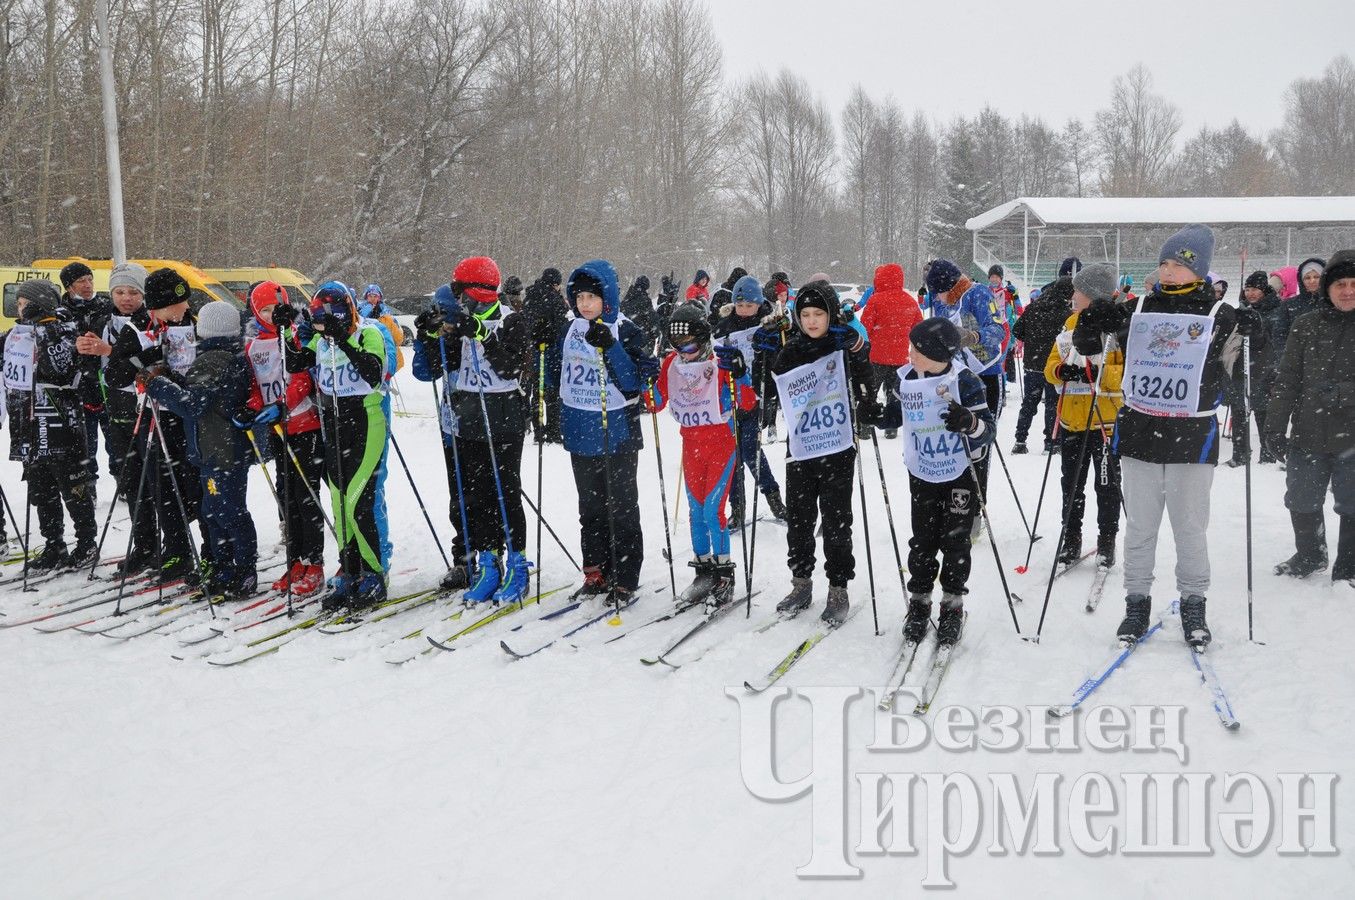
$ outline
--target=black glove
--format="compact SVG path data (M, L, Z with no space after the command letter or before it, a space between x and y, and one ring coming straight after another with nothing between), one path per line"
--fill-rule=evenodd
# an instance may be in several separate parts
M947 431L955 433L971 434L977 429L978 419L972 411L952 400L947 409L942 415Z
M1124 305L1111 301L1102 300L1094 302L1081 312L1078 318L1077 329L1095 332L1099 334L1116 333L1123 329L1127 323L1130 312Z
M851 350L860 340L859 334L848 325L831 325L828 330L829 337L834 341L834 345L839 349Z
M728 371L733 379L737 380L746 374L747 368L741 352L738 348L730 346L716 346L714 350L719 368Z
M1068 364L1060 364L1056 370L1056 374L1059 379L1064 382L1076 382L1089 383L1086 367Z
M475 341L480 335L480 322L467 313L463 312L458 316L446 322L451 328L455 336L468 338Z
M436 336L436 332L440 329L444 321L440 312L431 308L419 314L415 320L416 332L421 335Z
M1259 312L1250 308L1243 307L1236 310L1236 330L1239 335L1245 337L1255 336L1263 331L1263 321Z
M663 295L671 297L676 296L679 290L679 286L674 279L673 273L662 277L661 282Z
M273 323L276 328L280 330L294 325L298 317L298 311L289 303L278 303L273 306Z
M608 350L616 341L609 328L599 320L593 320L584 335L587 344L604 351Z
M858 424L875 427L882 425L883 411L879 403L872 397L858 401L856 413Z

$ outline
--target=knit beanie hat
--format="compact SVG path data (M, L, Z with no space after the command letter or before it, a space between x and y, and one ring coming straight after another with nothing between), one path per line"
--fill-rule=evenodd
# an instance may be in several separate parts
M764 300L761 287L756 278L750 275L745 275L736 282L732 291L734 303L751 303L760 305Z
M927 271L925 283L929 292L936 294L945 294L959 282L963 274L957 265L948 259L938 259L933 261Z
M547 286L558 287L563 283L563 277L559 269L552 267L544 269L540 279L541 283Z
M1248 275L1244 283L1244 288L1253 288L1265 292L1269 284L1267 273L1261 270L1258 270Z
M93 273L90 267L85 263L78 261L73 261L64 266L60 271L59 276L61 283L63 289L69 289L73 283L83 277L92 275Z
M138 263L126 262L114 266L110 273L109 280L109 292L118 287L131 287L144 295L145 291L145 283L148 276L147 270Z
M1321 290L1324 295L1328 295L1331 284L1339 280L1350 278L1355 278L1355 250L1346 249L1337 251L1333 254L1324 270L1322 279Z
M197 313L196 331L199 338L203 340L222 337L240 337L242 330L241 317L238 309L227 301L215 300L204 305Z
M829 283L823 280L816 280L802 286L795 299L795 306L797 317L806 309L820 309L827 313L829 317L830 324L837 324L840 319L840 302L835 292Z
M1071 276L1075 274L1083 268L1083 262L1077 257L1071 256L1064 259L1061 263L1058 272L1059 277Z
M1206 278L1210 270L1215 240L1213 231L1207 225L1193 224L1183 228L1167 239L1163 246L1159 255L1159 263L1170 259L1189 269L1202 281Z
M25 306L22 317L25 322L55 317L61 301L60 293L54 284L46 279L34 279L20 282L16 290L16 297L25 301Z
M1106 261L1085 266L1073 276L1073 286L1077 290L1094 301L1110 300L1115 292L1117 280L1114 266Z
M145 300L147 308L152 310L165 308L181 302L187 302L190 294L189 285L179 273L167 266L150 273L145 280Z
M922 321L912 328L909 335L910 345L928 359L938 362L949 361L961 350L962 340L958 327L946 317L933 317Z

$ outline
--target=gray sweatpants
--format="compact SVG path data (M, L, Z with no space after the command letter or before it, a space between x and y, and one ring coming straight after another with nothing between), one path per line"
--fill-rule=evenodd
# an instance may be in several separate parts
M1206 533L1210 516L1210 496L1215 466L1207 464L1156 464L1125 457L1121 461L1124 500L1127 518L1124 545L1124 586L1127 594L1151 595L1158 538L1164 510L1170 519L1177 554L1176 585L1181 597L1193 594L1205 595L1211 582Z

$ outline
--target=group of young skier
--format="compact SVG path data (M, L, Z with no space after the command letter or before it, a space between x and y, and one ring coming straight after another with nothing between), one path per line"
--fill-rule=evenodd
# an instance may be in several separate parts
M577 596L597 595L618 609L634 602L645 558L638 475L647 417L671 413L681 433L680 485L686 496L694 576L675 601L717 612L738 594L733 533L756 523L759 504L786 528L790 590L775 606L786 617L814 605L814 571L822 559L828 589L821 619L836 628L852 613L848 586L855 576L853 499L864 488L858 445L878 428L900 441L911 501L904 637L919 642L932 626L934 591L942 588L934 628L943 648L960 639L975 541L986 513L990 463L1018 341L1024 346L1025 382L1014 453L1023 453L1038 403L1045 402L1044 448L1062 459L1060 566L1081 561L1086 480L1096 496L1096 565L1113 567L1123 510L1126 613L1116 635L1133 643L1149 629L1157 541L1164 512L1172 521L1183 637L1200 650L1211 641L1205 611L1210 574L1206 535L1220 436L1218 410L1232 394L1238 354L1290 344L1248 368L1247 387L1273 385L1267 412L1257 416L1265 452L1282 457L1291 419L1287 496L1300 551L1276 571L1307 576L1328 564L1321 508L1330 483L1342 524L1333 578L1355 579L1355 511L1349 462L1355 391L1338 361L1350 354L1355 305L1355 252L1342 251L1317 269L1314 308L1277 339L1264 279L1249 280L1241 309L1219 300L1210 273L1213 233L1191 225L1166 240L1151 293L1132 299L1114 266L1069 261L1025 310L999 266L976 282L954 260L934 259L926 268L924 305L906 291L900 266L882 265L864 309L843 301L824 277L791 289L784 272L763 283L738 267L711 298L703 271L681 300L670 276L657 310L638 283L623 299L615 267L598 258L564 276L550 268L522 295L489 256L463 258L414 324L412 374L434 385L451 504L452 563L441 584L470 603L514 603L529 594L530 554L520 466L527 430L568 452L577 494L583 581ZM357 295L340 281L324 282L303 310L273 281L252 286L247 314L220 300L190 310L188 284L174 270L115 265L101 313L74 309L48 281L20 286L20 324L4 336L4 385L13 459L21 461L44 547L28 564L34 571L92 564L99 553L88 422L100 420L131 529L123 576L151 568L162 583L202 579L218 597L245 597L257 591L258 541L246 497L249 465L272 458L287 567L272 589L323 596L327 609L366 609L386 599L392 550L384 501L394 375L405 362L400 333L376 284ZM784 491L768 461L763 437L779 408L786 422ZM337 569L325 578L325 526L338 547ZM62 504L74 521L75 549L66 551ZM1234 399L1234 435L1248 430ZM319 501L328 484L332 523Z

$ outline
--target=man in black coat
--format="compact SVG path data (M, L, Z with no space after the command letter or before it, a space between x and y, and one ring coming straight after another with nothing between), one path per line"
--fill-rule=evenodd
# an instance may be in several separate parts
M544 269L539 279L526 289L522 310L530 324L533 348L532 362L523 376L529 379L530 414L535 442L563 443L560 428L560 403L558 391L547 378L544 394L546 418L544 425L540 422L539 410L542 399L538 397L540 382L538 369L542 346L551 346L568 322L568 307L561 291L563 279L560 271L553 267Z
M1058 391L1044 378L1044 367L1054 343L1072 312L1073 282L1071 276L1064 276L1055 281L1027 306L1012 328L1012 339L1024 342L1025 369L1022 401L1018 416L1013 454L1028 453L1026 441L1035 414L1041 402L1045 404L1043 433L1045 453L1054 452L1056 444L1052 437L1058 402Z
M111 301L107 294L95 293L93 273L88 265L77 260L69 263L61 269L59 276L63 290L58 315L63 321L75 324L79 334L101 334L113 312ZM98 475L97 451L100 431L104 432L106 441L108 422L101 382L99 360L81 356L80 362L82 374L79 396L86 412L85 423L88 452L85 465L92 475Z
M658 328L658 315L648 293L650 283L647 276L639 275L632 283L622 300L621 311L624 316L634 322L641 330L652 347L656 346L661 334Z
M1283 317L1283 303L1270 285L1265 271L1255 271L1244 282L1241 309L1250 310L1259 315L1262 327L1250 340L1250 370L1251 388L1246 407L1255 419L1257 431L1261 437L1260 464L1277 462L1274 449L1265 437L1265 421L1269 395L1280 356L1275 337ZM1231 361L1230 403L1233 417L1232 457L1227 465L1232 468L1244 465L1250 456L1250 428L1248 423L1241 422L1247 372L1241 360L1241 343L1239 335L1234 345L1224 352Z

